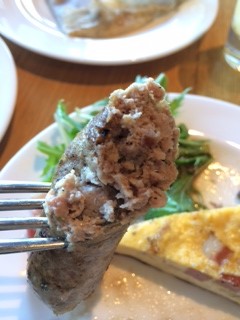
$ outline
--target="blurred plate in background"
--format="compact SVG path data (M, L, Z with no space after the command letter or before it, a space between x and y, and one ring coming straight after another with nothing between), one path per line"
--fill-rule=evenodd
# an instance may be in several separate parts
M61 60L79 63L98 65L112 65L131 64L150 60L166 56L182 49L194 42L204 34L212 25L216 17L218 9L218 0L187 0L180 5L177 9L137 32L120 37L108 39L72 38L65 35L59 31L55 22L45 1L41 0L9 0L1 2L0 13L1 17L5 17L0 22L0 33L17 44L25 48L43 55Z
M17 77L15 65L13 58L10 51L4 41L0 37L0 141L1 141L7 129L12 116L14 110L17 92Z

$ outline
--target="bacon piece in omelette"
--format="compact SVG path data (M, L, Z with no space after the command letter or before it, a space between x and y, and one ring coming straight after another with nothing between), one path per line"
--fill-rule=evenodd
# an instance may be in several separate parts
M182 213L155 219L138 223L129 227L128 231L122 239L117 249L118 253L132 256L153 266L184 280L225 297L240 304L240 206L237 207L206 210L190 213Z

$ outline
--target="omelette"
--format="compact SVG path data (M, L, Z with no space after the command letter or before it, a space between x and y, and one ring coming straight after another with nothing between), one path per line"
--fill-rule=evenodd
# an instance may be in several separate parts
M177 214L140 222L132 225L128 229L117 248L117 253L131 256L139 260L188 282L223 296L231 300L240 304L240 206L224 208L198 211L194 212Z

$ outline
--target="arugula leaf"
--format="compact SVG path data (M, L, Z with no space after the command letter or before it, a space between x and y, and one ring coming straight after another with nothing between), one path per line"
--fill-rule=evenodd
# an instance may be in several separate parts
M167 88L167 84L168 80L165 74L163 73L161 73L153 80L160 85L165 89ZM135 82L138 83L142 83L146 82L146 80L150 77L137 75L135 78Z
M67 113L66 109L66 105L62 99L61 101L59 101L55 112L54 117L59 129L61 135L66 146L69 142L70 142L81 128L80 124L76 123L73 119L71 119Z
M168 81L167 77L164 73L160 73L155 79L155 83L156 82L160 85L166 90L167 88Z
M171 112L173 116L176 116L177 114L178 109L180 108L183 102L186 95L191 89L192 88L186 88L185 90L181 92L178 96L170 101L169 102ZM168 101L168 98L167 99Z
M37 150L38 150L46 156L44 169L41 175L43 181L50 182L55 172L56 165L58 164L59 160L63 153L66 147L65 144L60 144L55 146L51 146L48 144L44 142L40 141L38 141L37 146Z

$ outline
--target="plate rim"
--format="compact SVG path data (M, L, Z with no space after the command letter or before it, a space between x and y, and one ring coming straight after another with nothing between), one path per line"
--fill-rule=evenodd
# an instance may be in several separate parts
M10 50L0 35L0 52L1 56L0 65L1 73L3 71L4 76L4 80L3 85L1 85L4 97L5 105L1 104L1 108L0 110L4 111L4 118L1 113L0 128L0 143L3 138L8 128L14 112L16 102L18 85L16 65Z
M131 44L131 39L134 39L138 49L133 49L139 52L141 41L145 39L155 30L156 34L161 27L148 31L133 35L110 39L94 39L86 38L76 39L71 42L73 44L71 50L72 54L66 54L61 51L59 52L53 52L48 48L42 48L41 46L37 48L32 44L32 41L23 41L21 37L10 28L6 22L4 24L0 22L0 32L7 38L26 49L38 54L63 61L92 65L124 65L140 63L149 61L167 56L183 49L196 41L211 28L217 16L219 5L219 0L211 0L211 9L206 9L209 0L190 0L199 4L203 3L204 8L207 13L206 19L203 20L205 24L201 25L200 31L195 32L193 36L176 46L171 44L169 48L154 50L147 53L147 55L140 55L137 57L133 55L126 55L121 58L115 58L116 52L111 54L111 58L103 58L104 54L108 51L104 49L99 58L99 43L101 42L103 47L108 45L108 49L115 50L117 42L124 44L129 48ZM24 19L16 4L17 0L10 0L7 2L8 6L14 6L15 13L22 19ZM69 42L69 38L61 34L60 38L55 39L65 45ZM98 49L98 56L88 57L90 51L94 48L94 44L96 49ZM74 51L79 50L80 46L78 47L73 43L82 42L83 49L74 54ZM20 22L25 25L29 21L26 19ZM31 31L35 30L36 33L40 30L35 28L34 27ZM5 4L5 15L8 10ZM83 56L78 56L75 54L83 54ZM182 11L186 10L184 5ZM32 25L28 26L31 30ZM132 45L131 50L135 47ZM4 7L0 10L4 11ZM175 16L181 12L180 10Z

